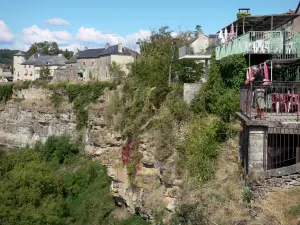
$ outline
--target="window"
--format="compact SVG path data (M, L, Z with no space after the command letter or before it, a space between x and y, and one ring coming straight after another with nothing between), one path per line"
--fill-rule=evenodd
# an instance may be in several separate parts
M94 62L92 62L92 66L94 66Z
M83 65L86 66L86 62L83 62Z
M72 65L69 66L72 68Z

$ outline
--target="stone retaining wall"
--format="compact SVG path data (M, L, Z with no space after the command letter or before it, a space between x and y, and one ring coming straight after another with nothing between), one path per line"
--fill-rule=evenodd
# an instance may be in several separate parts
M78 80L78 75L77 77L78 70L74 69L61 69L59 70L55 70L54 72L53 79L51 79L55 82L67 81L71 81Z

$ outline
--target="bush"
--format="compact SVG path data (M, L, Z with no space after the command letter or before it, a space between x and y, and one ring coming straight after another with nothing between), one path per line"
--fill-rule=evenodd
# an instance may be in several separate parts
M93 162L88 158L81 155L75 156L77 151L73 152L74 145L64 137L52 137L44 145L40 144L31 149L12 150L9 154L0 157L0 206L1 210L0 215L0 224L6 225L11 224L51 224L55 225L66 224L87 224L104 225L108 224L111 212L116 208L113 198L110 194L110 179L107 174L106 168L97 162ZM136 217L131 217L124 221L117 221L111 224L147 224L143 219ZM61 158L65 158L68 154L69 163L53 166L51 159Z
M246 187L244 187L242 195L243 201L248 204L250 203L252 194L250 189L247 185Z
M11 98L13 91L13 84L0 84L0 103L1 101L5 102L7 101Z
M218 65L215 59L215 56L212 57L208 80L202 87L197 95L191 103L191 107L194 112L202 116L205 116L209 114L214 114L221 117L225 122L229 122L236 118L236 113L239 109L239 90L240 84L244 82L244 79L246 71L246 63L243 55L233 55L220 60Z
M204 118L198 118L192 121L188 129L187 135L184 141L176 148L179 154L177 164L178 168L182 168L186 170L189 176L195 178L199 182L210 180L213 176L215 171L215 159L217 158L219 149L219 143L227 138L228 132L228 125L218 118L210 117Z
M172 220L171 224L174 225L181 225L185 224L196 225L204 225L208 224L207 221L202 213L203 212L198 206L198 204L183 204L179 206L172 218Z
M69 138L65 136L57 137L53 136L48 138L44 145L41 144L36 146L36 149L41 152L46 159L48 161L53 160L59 163L60 164L64 163L67 159L79 153L79 149L78 148L75 144L71 142Z

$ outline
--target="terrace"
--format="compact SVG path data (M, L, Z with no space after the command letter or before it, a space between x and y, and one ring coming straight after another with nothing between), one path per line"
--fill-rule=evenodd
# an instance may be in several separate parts
M300 95L300 82L270 82L268 86L261 84L251 85L241 85L240 94L240 113L244 116L251 120L255 120L256 110L254 107L254 89L263 89L265 93L264 92L265 110L265 116L264 120L285 121L292 120L299 121L300 117L300 101L299 103Z
M227 56L235 54L256 54L277 55L277 58L284 59L300 57L300 34L289 31L285 29L288 23L300 15L293 14L281 14L279 15L257 16L249 16L243 17L219 31L217 34L218 37L223 37L225 38L219 38L217 46L215 50L216 52L216 59L219 60ZM230 32L226 37L222 36L225 30Z

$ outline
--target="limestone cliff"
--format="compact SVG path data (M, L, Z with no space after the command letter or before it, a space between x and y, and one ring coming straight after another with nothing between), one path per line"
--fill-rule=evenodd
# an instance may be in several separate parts
M174 161L171 156L164 164L155 159L155 148L152 136L145 132L140 138L139 151L142 155L140 162L133 178L129 178L127 167L122 160L122 148L124 141L121 137L120 133L114 130L107 119L107 108L112 92L106 90L99 103L89 106L89 117L85 128L80 131L76 129L76 114L70 102L64 101L59 107L55 107L51 101L52 90L40 88L30 88L28 89L16 91L13 98L5 104L1 104L0 109L0 145L14 148L19 147L31 146L38 141L44 141L50 136L69 135L75 140L82 140L85 146L85 152L89 153L103 164L107 166L109 175L112 179L111 192L118 204L124 204L131 213L138 212L145 218L151 219L162 205L169 211L173 211L176 204L176 199L180 194L180 180L176 180L174 173Z

